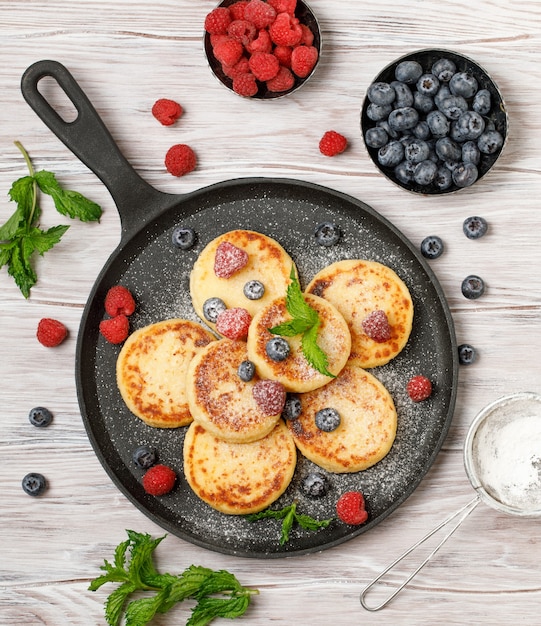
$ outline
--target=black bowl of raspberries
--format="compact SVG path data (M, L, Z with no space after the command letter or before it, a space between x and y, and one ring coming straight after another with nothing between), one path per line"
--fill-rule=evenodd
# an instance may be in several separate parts
M205 17L204 48L211 70L221 83L240 96L262 100L275 99L294 92L311 77L318 63L321 49L321 34L317 20L308 5L300 0L224 0Z
M469 187L488 173L500 155L507 137L508 121L502 96L497 86L484 69L471 59L455 52L441 49L428 49L414 52L396 60L385 68L374 80L368 88L361 112L361 129L366 147L373 162L387 178L408 191L428 195L449 193Z

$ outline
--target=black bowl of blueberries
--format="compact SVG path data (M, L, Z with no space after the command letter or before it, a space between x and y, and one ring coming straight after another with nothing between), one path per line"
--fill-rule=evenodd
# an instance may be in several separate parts
M408 191L428 195L449 193L469 187L488 173L500 155L507 139L508 121L503 98L496 84L483 68L469 58L451 51L440 49L428 49L414 52L397 59L383 70L368 87L361 113L361 129L367 150L376 167L390 180Z

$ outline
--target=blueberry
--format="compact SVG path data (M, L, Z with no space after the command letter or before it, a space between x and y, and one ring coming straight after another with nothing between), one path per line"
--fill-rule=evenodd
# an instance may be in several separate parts
M462 188L472 185L476 181L478 177L478 170L476 166L472 163L461 163L452 173L454 183L459 187Z
M437 164L430 160L426 160L417 164L414 171L414 179L416 183L422 186L430 185L433 181L437 172L438 168Z
M292 394L288 394L285 401L284 408L282 412L282 416L287 420L292 421L298 419L302 411L302 407L300 398L296 395Z
M378 160L381 165L385 167L393 167L399 164L404 158L404 149L403 144L395 140L394 139L378 150Z
M412 130L413 135L418 139L427 140L431 137L431 133L430 129L426 120L421 120Z
M388 119L389 126L395 130L402 131L414 128L417 124L419 120L419 114L413 107L403 107L394 110L389 114Z
M388 105L392 104L396 97L395 91L389 83L379 81L371 84L367 91L367 96L370 102L379 105Z
M274 337L267 341L266 346L266 353L271 360L278 362L284 361L288 356L290 351L290 347L287 341L282 337Z
M434 74L440 81L445 82L449 82L452 77L456 71L456 67L455 63L451 60L447 58L441 58L434 63L431 69L432 74Z
M434 102L437 108L440 109L441 104L443 100L451 95L452 95L449 88L447 84L442 84L444 85L440 85L440 87L437 93L434 97Z
M53 418L52 414L47 408L43 407L36 407L31 409L29 413L29 420L32 425L38 427L44 427L48 426L51 422Z
M212 323L215 323L220 313L226 310L226 306L223 300L217 297L213 297L206 300L203 304L203 313L206 320Z
M399 81L394 81L390 83L396 94L396 97L393 103L394 108L409 107L413 106L413 96L412 92L410 88L406 83Z
M477 239L481 237L486 234L488 227L487 221L483 218L478 216L472 216L465 219L463 223L463 231L466 236L470 239Z
M410 184L413 180L414 174L415 164L410 161L405 160L396 165L394 170L394 174L399 181L404 184Z
M384 129L388 136L393 139L397 139L400 137L400 133L389 126L387 119L386 119L377 122L377 127Z
M467 299L476 299L483 295L485 289L485 285L483 280L479 276L473 275L468 275L464 280L461 287L462 293Z
M451 186L452 182L452 173L450 169L444 165L439 167L438 168L433 182L438 189L442 191L447 189Z
M417 91L414 94L414 103L412 107L423 114L426 114L435 108L434 98L426 94L423 94Z
M315 417L315 423L317 427L321 430L325 432L331 432L337 429L340 424L341 420L340 415L337 410L333 408L327 407L316 412Z
M459 161L462 156L462 151L459 145L449 137L443 137L438 139L435 145L435 151L439 158L443 161Z
M341 239L341 230L339 226L331 222L325 222L318 225L315 230L315 235L316 241L319 245L327 247L335 245Z
M248 382L252 380L255 374L255 364L249 360L243 360L239 365L237 369L237 373L240 379L244 382Z
M374 103L370 103L366 109L366 113L367 117L373 121L379 121L387 119L388 115L392 110L392 105L389 104L385 105L379 105Z
M404 153L406 160L410 161L413 163L418 163L427 159L429 155L430 150L428 145L426 141L415 138L408 142L404 149Z
M442 99L438 108L448 119L455 120L463 113L468 110L468 102L461 96L455 95L451 95Z
M420 249L423 256L428 259L434 259L438 258L442 254L444 250L444 246L443 242L441 238L437 236L427 236L421 243Z
M485 154L493 154L499 150L503 145L503 137L498 131L494 130L486 130L478 139L477 144L480 151Z
M374 127L367 130L365 134L365 142L368 147L373 148L379 148L385 145L388 141L389 137L386 131L381 127Z
M142 445L135 449L132 455L132 459L136 466L142 469L148 469L156 463L156 452L148 446Z
M439 87L439 81L437 77L430 73L422 75L418 80L416 84L417 91L421 94L431 96L435 96L438 91Z
M397 80L409 84L414 84L419 79L423 72L423 68L418 62L414 61L401 61L395 69L395 76Z
M485 129L485 124L484 120L480 114L474 111L467 111L460 115L456 122L457 128L465 139L466 140L473 140L478 138L482 134Z
M323 474L319 472L311 472L304 477L300 486L301 492L305 495L312 498L319 498L326 495L329 487L328 482L328 478Z
M256 280L253 280L246 282L243 288L243 292L246 297L251 300L257 300L262 298L264 294L265 290L264 286L260 281Z
M196 233L192 228L180 226L176 226L172 233L172 241L173 245L181 249L186 250L190 249L195 245L196 239Z
M22 480L22 487L26 494L33 496L38 496L42 494L45 490L47 486L47 482L45 478L42 474L38 473L28 473Z
M459 364L464 365L470 365L474 363L477 355L474 347L468 344L462 344L458 346L458 350Z
M491 96L490 92L486 89L480 89L475 95L472 102L472 109L481 115L488 115L491 109L492 105L491 100Z
M449 81L449 88L454 95L461 96L466 99L474 96L478 89L478 83L475 77L471 74L467 72L456 72Z
M428 113L426 119L429 129L431 133L434 138L441 138L447 136L449 132L450 124L448 119L440 110L435 110Z
M464 163L472 163L478 166L480 159L480 151L478 147L476 142L470 140L465 142L462 146L462 153L461 158Z

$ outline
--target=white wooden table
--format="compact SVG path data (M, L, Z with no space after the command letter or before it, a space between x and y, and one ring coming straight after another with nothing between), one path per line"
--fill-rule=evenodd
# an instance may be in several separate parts
M178 572L191 563L232 570L243 583L261 590L241 624L313 624L538 624L541 598L539 522L511 518L481 505L439 554L395 601L379 613L367 613L359 604L359 591L392 559L474 495L463 469L462 446L468 426L481 408L501 395L521 390L541 391L541 285L539 244L541 181L541 3L534 1L481 0L464 4L431 0L360 2L356 0L310 0L323 28L324 53L315 77L296 95L270 103L242 99L226 91L209 72L202 48L202 23L215 3L184 0L51 1L0 0L0 196L0 217L2 224L15 208L6 195L13 181L27 173L25 163L12 142L19 139L30 153L36 168L53 170L65 186L80 191L102 205L104 212L100 225L72 224L62 243L36 262L39 280L26 302L4 269L0 272L0 449L3 463L0 475L0 623L14 625L102 624L106 588L93 595L86 587L129 528L157 536L164 532L134 507L111 482L93 452L80 417L74 379L75 342L83 307L97 274L120 238L119 216L106 189L41 122L22 99L19 84L22 73L32 62L50 57L64 63L77 78L134 168L151 184L161 190L180 194L238 176L283 176L319 183L359 198L390 220L417 246L426 235L438 234L446 244L446 253L432 264L452 309L458 341L474 344L480 357L472 367L461 367L455 418L441 453L418 489L395 513L369 532L341 546L314 555L265 561L232 557L201 549L170 535L158 550L159 567ZM359 111L368 84L383 66L407 52L426 47L448 48L475 58L495 79L506 98L511 131L504 153L491 173L471 189L439 198L421 197L403 192L377 173L366 152L359 131ZM178 180L164 171L163 156L172 143L187 143L196 149L200 163L193 173ZM36 323L45 316L60 319L69 328L69 338L55 350L44 349L35 339ZM179 101L186 111L175 127L163 128L149 114L154 101L163 96ZM319 137L330 128L348 136L347 152L331 160L318 154ZM51 483L45 497L31 498L22 492L21 479L29 471L41 471ZM461 280L472 272L484 277L488 292L478 301L467 301L460 293ZM473 213L487 218L490 232L481 240L469 241L462 233L462 220ZM48 406L55 414L53 426L39 431L28 424L27 412L35 405ZM155 624L185 623L188 607L180 605ZM43 226L69 222L44 200Z

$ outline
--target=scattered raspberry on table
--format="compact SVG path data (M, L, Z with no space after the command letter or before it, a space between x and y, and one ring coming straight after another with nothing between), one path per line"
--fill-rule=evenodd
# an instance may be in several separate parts
M196 156L192 148L185 144L176 144L167 151L165 158L165 165L168 172L175 176L179 177L189 173L195 169L197 162Z
M344 152L348 144L346 137L335 131L331 130L326 132L325 132L319 143L319 147L320 151L323 155L331 157Z
M39 321L36 335L39 342L46 347L55 347L61 344L66 337L68 332L66 326L58 320L50 318L44 318Z
M164 126L169 126L175 123L176 120L183 114L183 110L180 104L170 99L159 99L154 104L151 111L153 116Z

